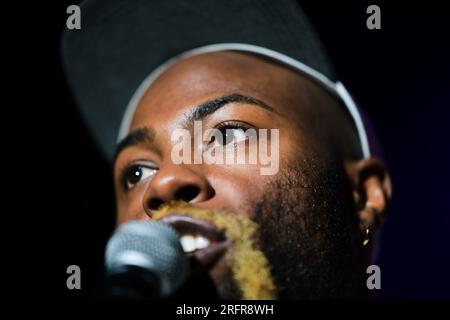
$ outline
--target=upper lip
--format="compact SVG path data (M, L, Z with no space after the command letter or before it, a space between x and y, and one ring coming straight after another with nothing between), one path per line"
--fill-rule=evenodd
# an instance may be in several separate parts
M214 225L204 220L199 219L195 218L185 215L177 213L173 213L160 219L160 221L169 225L173 227L181 237L182 236L187 234L203 236L212 242L220 242L226 240L225 234L221 231L217 229Z

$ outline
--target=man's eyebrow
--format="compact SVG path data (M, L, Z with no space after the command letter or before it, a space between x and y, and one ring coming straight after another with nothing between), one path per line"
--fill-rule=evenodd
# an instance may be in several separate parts
M210 115L222 107L228 104L233 103L238 103L251 104L272 111L274 111L273 107L262 101L255 98L249 96L245 96L237 93L232 93L234 94L227 95L211 100L205 102L201 104L196 106L187 114L185 122L186 127L192 126L193 122L196 121L201 120Z
M124 138L118 143L116 149L114 157L114 163L120 153L125 149L129 147L137 145L144 142L149 144L153 142L155 134L153 130L147 127L136 129L132 131Z
M249 96L245 96L234 92L233 94L227 95L211 100L205 102L199 105L195 106L192 110L188 112L185 121L184 119L185 127L191 127L194 121L197 121L205 118L227 104L234 103L242 103L255 105L274 112L273 108L264 102L255 98ZM137 145L144 142L148 144L153 142L154 138L154 131L147 127L132 130L125 138L123 138L117 145L114 157L114 163L119 155L126 148Z

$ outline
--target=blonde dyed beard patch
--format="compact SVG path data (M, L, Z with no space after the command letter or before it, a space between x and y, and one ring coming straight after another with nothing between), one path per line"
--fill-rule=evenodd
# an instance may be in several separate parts
M268 260L259 247L258 239L259 227L256 223L251 220L230 212L213 211L191 207L190 205L184 202L177 202L162 206L154 215L153 219L158 220L170 214L174 213L204 220L211 223L224 232L227 238L232 244L232 248L227 256L231 267L234 280L241 292L243 300L258 299L274 299L276 296L276 289L270 271Z

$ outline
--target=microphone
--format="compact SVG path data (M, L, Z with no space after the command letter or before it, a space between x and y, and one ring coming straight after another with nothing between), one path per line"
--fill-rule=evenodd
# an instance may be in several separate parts
M135 299L158 298L163 298L174 294L187 278L189 267L188 261L184 254L177 234L172 227L161 222L139 221L132 221L120 226L107 243L105 258L107 277L106 296L113 298Z

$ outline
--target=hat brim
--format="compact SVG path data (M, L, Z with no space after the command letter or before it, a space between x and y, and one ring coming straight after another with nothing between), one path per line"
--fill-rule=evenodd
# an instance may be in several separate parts
M285 0L196 1L166 0L127 0L89 0L81 3L81 30L65 30L62 42L62 58L68 81L89 128L105 156L112 161L116 146L116 140L125 110L131 98L143 80L156 68L171 58L191 49L217 43L242 43L270 49L302 62L331 80L335 80L335 75L318 38L305 15L295 1Z

